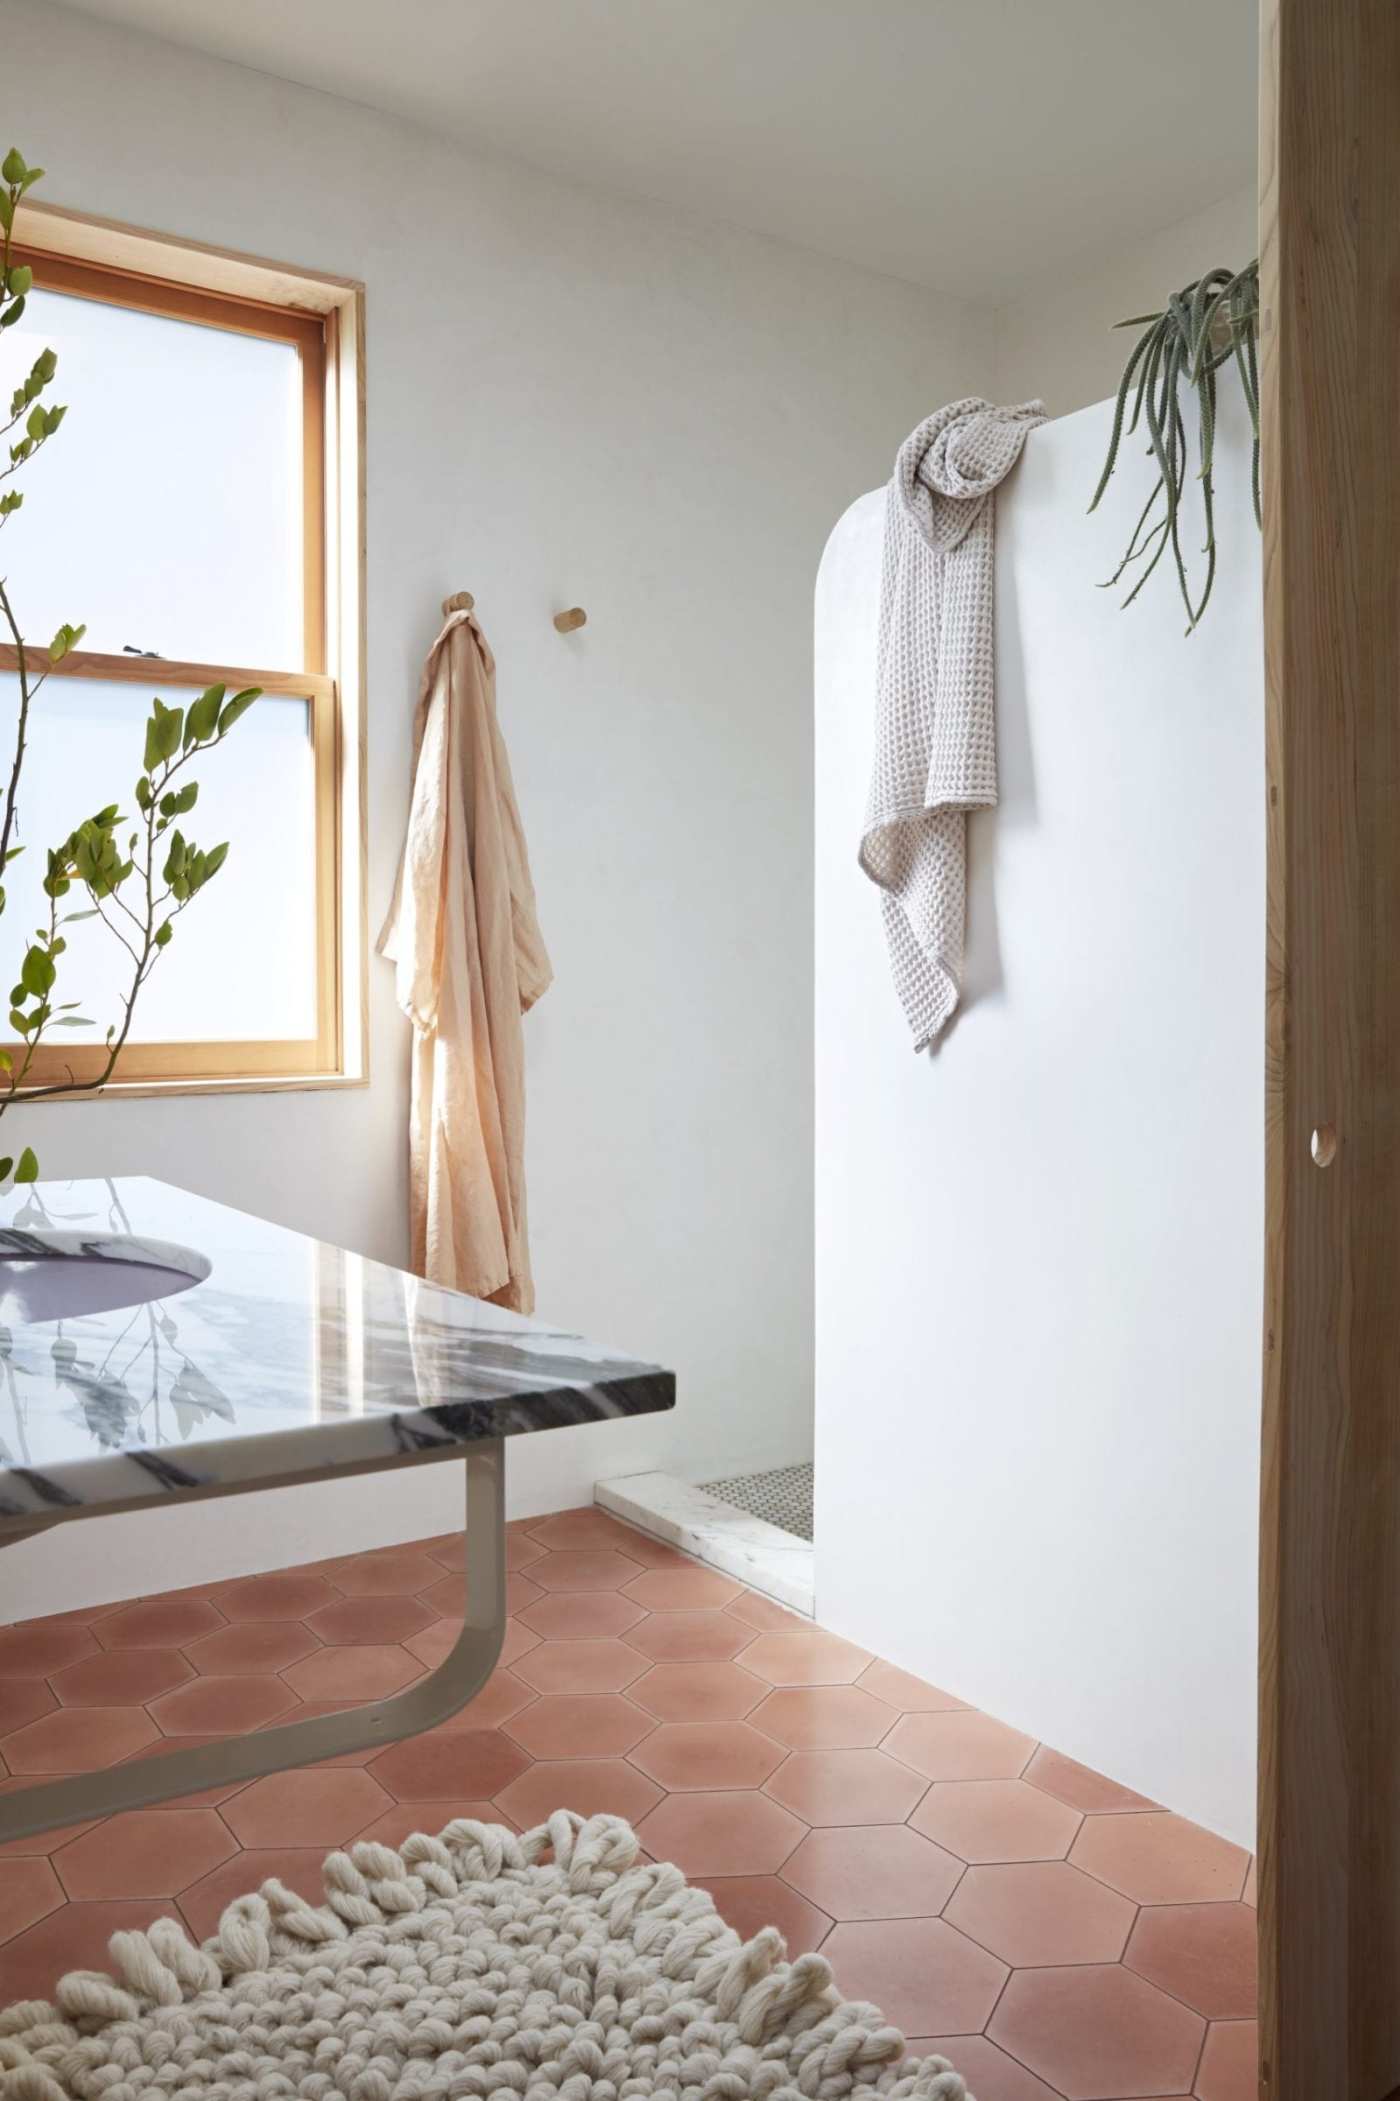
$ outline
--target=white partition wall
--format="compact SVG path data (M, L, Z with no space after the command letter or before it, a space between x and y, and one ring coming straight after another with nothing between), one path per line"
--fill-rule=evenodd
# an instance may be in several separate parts
M882 495L862 497L836 525L819 572L816 615L817 1613L822 1622L1136 1789L1244 1844L1253 1839L1257 1473L1262 1250L1264 788L1258 538L1248 499L1247 433L1229 417L1217 473L1221 568L1204 622L1191 638L1165 564L1128 612L1096 584L1113 570L1147 484L1134 440L1107 513L1085 516L1108 435L1106 403L1038 430L999 502L997 561L1000 808L972 820L967 1004L936 1055L915 1056L889 979L876 896L855 864L871 748Z

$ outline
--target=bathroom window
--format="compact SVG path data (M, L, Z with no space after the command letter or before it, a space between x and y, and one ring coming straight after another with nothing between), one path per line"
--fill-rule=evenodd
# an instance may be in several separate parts
M41 655L60 623L86 623L81 645L55 667L31 711L19 836L30 848L8 870L6 924L41 923L43 850L136 777L151 698L186 707L208 685L264 689L233 735L199 766L199 843L230 842L228 867L203 895L143 989L114 1090L328 1083L362 1076L359 697L361 575L360 288L38 209L26 213L17 257L35 272L24 320L0 345L0 395L6 398L41 347L59 357L52 399L69 407L63 431L26 476L24 509L4 534L5 573L27 644ZM129 961L99 920L71 926L69 982L96 1026L35 1057L30 1080L97 1069L107 1020L118 1017ZM0 752L8 765L17 707L16 649L0 645Z

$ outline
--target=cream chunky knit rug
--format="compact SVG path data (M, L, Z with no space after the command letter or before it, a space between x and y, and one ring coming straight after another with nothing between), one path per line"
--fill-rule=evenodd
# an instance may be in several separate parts
M789 1962L774 1927L743 1943L675 1866L640 1862L637 1837L621 1819L559 1813L523 1836L469 1820L453 1821L439 1836L413 1835L397 1850L364 1841L325 1860L326 1905L316 1908L275 1881L229 1905L213 1938L198 1949L171 1919L111 1940L116 1977L75 1971L58 1985L53 2006L33 2001L0 2013L0 2096L9 2101L444 2101L455 2097L500 2097L500 2101L635 2101L690 2094L711 2101L818 2101L870 2092L898 2101L972 2101L961 2078L940 2057L903 2061L903 2039L870 2005L842 2000L819 1954Z

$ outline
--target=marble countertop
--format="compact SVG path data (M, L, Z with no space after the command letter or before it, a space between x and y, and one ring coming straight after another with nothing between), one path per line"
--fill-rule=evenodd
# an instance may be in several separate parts
M223 1486L334 1476L338 1471L399 1464L472 1442L670 1409L676 1396L671 1372L157 1181L141 1177L44 1183L7 1192L0 1202L0 1258L75 1249L113 1264L133 1261L133 1237L157 1262L193 1250L205 1275L173 1294L103 1312L0 1324L0 1536L42 1514L69 1515Z

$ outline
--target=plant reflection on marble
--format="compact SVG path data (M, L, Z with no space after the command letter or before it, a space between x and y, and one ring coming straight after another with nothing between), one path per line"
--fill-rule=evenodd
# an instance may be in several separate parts
M160 1495L334 1475L337 1471L445 1456L474 1442L671 1408L675 1379L662 1369L150 1179L140 1178L12 1191L0 1200L0 1241L96 1226L83 1251L101 1258L106 1232L168 1264L171 1243L193 1250L208 1272L177 1298L50 1322L14 1323L0 1359L14 1425L13 1448L0 1441L0 1527L83 1508L120 1506Z
M103 1447L120 1448L134 1441L169 1442L169 1432L161 1416L163 1400L177 1439L187 1439L211 1414L231 1423L235 1412L229 1397L179 1345L180 1327L175 1315L159 1304L148 1302L134 1307L125 1325L101 1355L85 1359L62 1318L56 1323L51 1349L51 1384L73 1395L69 1419L83 1428ZM0 1322L0 1364L12 1419L14 1447L0 1434L0 1464L30 1463L26 1426L27 1411L35 1398L35 1380L44 1376L14 1362L14 1336L9 1326ZM4 1237L59 1226L36 1186L30 1189ZM108 1228L114 1237L131 1235L131 1223L114 1183L108 1180ZM96 1214L77 1214L85 1222Z

